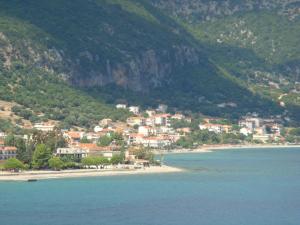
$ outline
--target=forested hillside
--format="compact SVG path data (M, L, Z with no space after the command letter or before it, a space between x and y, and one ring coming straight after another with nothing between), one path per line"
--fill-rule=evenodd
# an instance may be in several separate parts
M255 1L247 1L249 4L228 1L228 7L220 6L213 1L105 0L73 1L63 0L41 1L27 0L0 1L0 52L1 80L0 99L16 102L32 113L31 120L48 119L62 120L65 126L88 124L107 116L123 120L128 114L113 109L111 105L117 102L126 102L146 106L155 106L160 103L165 103L175 108L217 116L238 117L248 112L257 112L263 115L273 115L282 114L285 109L279 106L277 97L296 88L292 82L297 80L298 56L298 22L296 5L289 11L285 11L288 4L282 6L279 1L263 1L262 5ZM289 99L290 107L297 113L297 100ZM280 88L267 92L270 82L278 84ZM296 116L290 111L289 116ZM291 4L296 1L286 1Z

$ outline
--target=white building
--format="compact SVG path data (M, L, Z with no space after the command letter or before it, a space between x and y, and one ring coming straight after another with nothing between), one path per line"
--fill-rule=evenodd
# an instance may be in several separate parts
M156 113L154 110L146 110L146 112L150 118L151 117L154 116Z
M6 136L7 135L3 132L0 132L0 138L5 138Z
M145 147L156 148L163 148L171 145L171 141L170 140L158 137L148 137L143 139L141 144Z
M123 104L117 104L116 107L118 109L126 109L127 107L127 105Z
M170 115L168 114L158 114L154 116L155 120L155 125L162 126L170 126Z
M233 127L229 125L215 124L200 124L199 126L200 130L207 130L211 132L217 133L221 133L223 132L227 133L231 132L232 128Z
M260 118L252 117L248 117L243 120L239 121L239 126L241 127L245 127L250 129L253 130L256 128L260 127L261 125L261 120Z
M156 129L152 128L154 127L146 126L139 126L138 130L138 134L140 134L144 136L156 135Z
M87 149L77 148L58 148L55 153L55 155L60 157L67 156L72 156L78 159L84 158L88 156L89 152Z
M94 128L94 132L98 133L99 132L103 131L103 128L99 126L95 126Z
M54 130L55 126L54 124L48 123L36 123L34 126L35 129L45 132L49 132Z
M252 134L253 132L251 129L244 127L242 128L241 128L239 132L241 132L239 133L245 135L243 136L248 136Z
M253 134L253 140L260 141L264 143L266 143L270 140L271 136L267 134L263 135L259 135L255 134L254 136Z
M137 106L130 106L129 109L129 111L137 115L138 113L139 115L140 108Z

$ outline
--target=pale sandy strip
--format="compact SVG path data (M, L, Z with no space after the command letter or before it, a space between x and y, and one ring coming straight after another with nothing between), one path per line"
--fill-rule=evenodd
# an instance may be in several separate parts
M66 178L89 177L111 176L122 175L133 175L146 174L169 173L173 173L182 172L183 170L178 168L167 166L163 166L159 167L152 167L143 169L127 170L76 170L58 171L60 172L54 171L29 171L17 173L0 172L0 181L26 181L31 179L35 179L39 180L44 179L55 179Z

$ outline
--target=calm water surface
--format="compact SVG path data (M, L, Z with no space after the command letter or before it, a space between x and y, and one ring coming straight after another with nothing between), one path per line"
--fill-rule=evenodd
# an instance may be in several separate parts
M40 181L35 183L19 182L0 182L0 225L114 225L232 225L300 225L300 149L269 150L263 149L256 150L239 150L221 151L212 153L172 155L166 156L166 162L170 165L186 168L186 172L173 174L107 177L58 180Z

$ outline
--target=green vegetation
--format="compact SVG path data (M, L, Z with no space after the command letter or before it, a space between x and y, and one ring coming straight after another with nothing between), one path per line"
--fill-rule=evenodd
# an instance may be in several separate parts
M113 155L113 156L110 161L110 162L112 165L116 165L124 162L124 155L123 154L119 154L117 155Z
M208 45L204 45L183 29L182 25L165 15L159 10L146 1L126 0L93 0L88 2L59 0L49 1L28 1L26 6L27 11L22 10L24 2L20 0L0 2L0 28L3 33L0 42L2 49L0 53L0 78L0 98L19 103L22 106L14 108L15 113L34 122L51 119L62 121L61 126L65 128L72 126L90 127L102 118L109 117L115 120L123 120L129 115L127 111L116 110L104 103L114 103L119 100L125 100L147 106L152 106L162 102L174 107L185 110L187 109L211 115L237 117L249 111L255 111L263 114L278 113L278 107L268 99L263 98L258 94L252 93L244 83L233 75L231 68L218 60L214 57L217 51L211 51ZM230 107L221 110L216 105L225 102L236 102L240 110ZM14 46L19 56L8 57L10 45ZM133 81L132 75L133 71L144 71L137 80ZM108 85L104 88L97 87L101 83L109 83L114 79L118 86ZM143 64L140 60L155 62L150 67L142 68ZM120 70L118 77L111 78L110 70ZM154 67L159 68L157 72L152 72ZM81 91L73 85L83 87ZM143 93L135 91L146 89ZM73 84L71 87L66 81Z
M0 78L6 82L0 82L0 95L4 100L16 102L23 106L16 106L12 109L14 113L33 122L45 121L49 119L62 121L61 127L68 128L72 126L91 127L103 118L111 118L114 120L125 120L129 114L126 110L117 110L112 107L109 107L102 102L96 100L82 92L74 89L68 85L62 80L53 74L47 73L38 69L19 68L1 73L0 71ZM3 127L7 130L11 129L8 123L3 123ZM12 85L15 89L9 89Z
M121 100L143 106L156 106L159 102L181 110L189 110L213 116L236 118L248 112L258 112L262 116L282 114L284 110L278 106L276 96L290 91L294 88L293 82L298 79L297 70L300 58L298 30L300 20L277 14L277 7L272 10L261 10L255 4L255 11L237 12L229 16L216 15L212 11L213 20L204 21L204 14L175 13L171 10L185 11L186 6L192 1L176 2L170 7L165 1L166 11L158 10L159 1L117 0L93 0L86 2L78 0L26 1L26 11L22 0L13 0L0 2L0 99L17 102L21 105L12 108L14 113L33 122L52 120L62 121L61 127L66 128L73 126L90 128L101 119L107 117L117 120L125 120L129 115L128 111L115 109L107 104L113 104ZM290 94L288 100L293 102L287 105L289 116L299 121L300 106ZM280 83L278 92L269 93L268 81ZM218 107L218 104L235 103L236 107ZM281 77L286 78L289 84L280 84ZM0 120L0 128L10 129L7 124L2 125ZM243 5L234 1L232 5Z
M155 157L151 150L152 149L141 147L137 149L134 151L134 155L135 154L137 159L148 160L149 160L150 163L154 163L154 159Z
M225 134L227 133L218 134L211 132L207 130L203 130L199 131L199 130L193 132L187 136L186 137L182 137L181 139L177 141L176 145L183 148L192 148L200 146L198 145L209 144L238 144L247 139L246 138L246 137L240 134L234 135L236 134Z
M64 164L64 162L58 157L53 157L49 159L48 162L50 168L56 170L61 170L63 168Z
M15 170L24 169L26 168L24 164L19 160L15 158L11 158L7 160L6 160L3 166L4 169L7 170Z
M108 146L113 142L118 145L121 146L125 144L122 134L113 132L111 132L109 136L105 135L107 136L101 136L103 137L99 138L97 145L98 143L98 145L103 147Z
M81 163L85 166L93 166L108 165L110 162L107 158L103 157L94 157L90 156L90 157L83 158L81 161Z
M34 169L44 169L48 167L49 165L48 161L51 159L51 150L44 144L40 144L36 146L33 156L32 164Z

